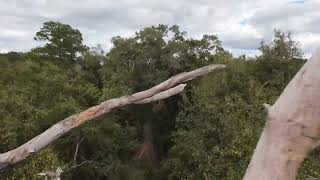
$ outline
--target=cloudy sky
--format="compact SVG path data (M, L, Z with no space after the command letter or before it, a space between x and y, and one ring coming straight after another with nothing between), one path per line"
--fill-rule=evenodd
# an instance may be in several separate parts
M253 55L257 53L257 48L261 40L270 41L273 36L273 30L274 28L292 32L295 40L299 42L308 57L315 48L320 46L320 0L0 0L0 52L15 51L27 51L38 45L33 38L44 22L51 20L69 24L82 32L85 42L89 46L94 46L101 43L105 49L111 49L110 39L115 36L132 36L135 31L147 26L160 24L179 25L181 29L187 31L189 36L196 38L200 37L204 34L216 34L222 42L224 47L228 49L236 55L242 54Z

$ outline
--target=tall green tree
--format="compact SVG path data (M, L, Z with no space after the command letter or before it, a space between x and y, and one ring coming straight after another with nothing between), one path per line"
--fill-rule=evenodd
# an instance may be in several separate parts
M216 36L212 35L206 35L199 39L188 38L186 33L180 30L178 26L172 26L160 25L145 28L137 32L135 36L128 38L116 37L112 39L113 47L108 54L105 62L101 70L102 79L104 84L103 91L103 99L107 99L143 90L155 85L172 76L178 73L216 62L218 56L227 54L223 49L220 42ZM150 167L159 167L159 162L167 156L168 149L171 145L170 134L174 128L175 118L179 110L178 108L179 96L166 100L150 104L126 108L122 114L118 114L117 118L124 129L128 129L132 128L136 129L140 145L131 154L131 158L143 163L145 168L140 168L142 172ZM123 161L123 165L128 164L128 159ZM143 150L142 156L136 156L136 154L140 154Z
M36 34L34 38L36 41L45 42L44 46L33 49L33 52L48 58L52 59L56 59L65 62L69 63L76 60L77 56L87 51L88 47L83 44L83 39L82 35L78 29L74 29L69 25L58 22L49 21L44 23L42 28Z
M181 104L179 115L177 116L176 131L173 135L174 144L170 150L169 157L163 163L162 169L168 174L168 178L173 180L184 179L211 179L215 180L228 179L242 179L265 122L262 104L267 103L273 104L289 81L295 74L305 61L301 57L301 49L297 48L296 42L292 41L291 36L276 31L274 39L270 44L263 44L261 48L262 55L254 59L248 60L241 58L230 58L226 61L227 69L218 74L210 75L204 79L191 91L191 95L186 97ZM317 171L320 167L313 161L308 161L306 166L313 170L303 170L300 177L307 177L307 174L317 175Z
M268 44L262 41L260 48L261 55L257 58L255 63L256 65L251 67L255 68L252 72L255 77L260 80L258 81L264 82L265 86L275 88L280 91L284 88L298 70L299 68L305 61L303 58L303 53L301 48L298 42L294 41L290 32L283 32L279 30L275 30L273 40Z
M259 49L261 52L263 57L275 58L284 60L301 59L303 55L302 49L301 48L299 42L293 40L292 37L292 33L290 32L284 32L280 30L275 29L274 32L274 37L271 43L267 45L263 40Z

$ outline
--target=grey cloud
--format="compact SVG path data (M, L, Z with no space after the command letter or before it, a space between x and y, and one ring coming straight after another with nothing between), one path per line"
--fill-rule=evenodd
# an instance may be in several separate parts
M317 37L320 36L320 29L319 25L320 21L320 3L315 0L310 0L303 3L288 3L273 7L267 7L259 9L252 17L248 22L258 30L263 36L267 40L271 40L272 36L273 29L279 29L285 31L289 31L293 33L293 37L298 37L294 39L299 40L303 47L305 52L306 56L310 56L310 54L315 47L320 45L320 39L314 38L314 40L306 37L311 34Z
M309 33L320 34L320 28L318 24L320 23L320 2L310 0L303 3L290 3L279 5L280 6L262 8L255 13L248 22L258 29L266 37L270 38L272 34L270 33L274 28L279 29L286 31L290 31L297 34L302 33Z
M222 41L223 46L227 48L233 49L233 48L237 49L250 50L253 48L255 48L259 47L260 43L262 40L263 39L247 38L234 39L228 38L224 38L224 41Z
M280 3L275 0L264 1L262 0L251 0L247 1L237 0L200 0L196 1L182 0L119 0L115 1L111 0L57 0L53 1L47 0L0 0L0 32L17 32L17 34L3 33L0 36L0 52L7 49L19 51L26 51L34 47L36 44L33 40L33 36L45 21L56 20L69 24L76 28L79 28L83 34L86 43L91 46L97 43L103 44L105 48L110 48L110 41L111 37L118 35L126 36L135 34L134 32L146 26L161 24L177 24L192 37L200 37L204 34L216 34L223 41L223 45L233 51L237 51L235 54L242 52L252 55L262 39L270 40L273 35L273 28L289 29L299 34L299 37L304 37L305 33L320 34L320 26L318 26L320 19L320 13L315 9L320 9L319 4L311 0L298 4L292 3L288 0L284 3ZM306 43L306 51L310 51L310 48L315 42L309 39ZM240 24L241 21L245 21L245 24Z

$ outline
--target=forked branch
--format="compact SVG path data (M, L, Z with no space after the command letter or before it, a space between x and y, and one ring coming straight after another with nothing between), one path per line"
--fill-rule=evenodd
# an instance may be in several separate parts
M121 107L131 104L141 104L148 103L159 100L164 99L182 92L185 86L185 82L195 78L206 74L216 69L220 69L225 67L225 65L210 65L188 72L182 73L172 77L158 85L151 88L147 90L139 92L129 96L125 96L108 100L77 114L75 114L55 124L41 134L35 137L19 147L10 151L0 154L0 170L5 168L16 164L35 154L45 147L53 142L60 137L68 132L74 128L79 126L84 123L101 116Z

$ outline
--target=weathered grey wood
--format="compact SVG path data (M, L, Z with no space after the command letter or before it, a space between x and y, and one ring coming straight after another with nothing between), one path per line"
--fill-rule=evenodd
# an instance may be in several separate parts
M179 74L165 81L158 85L147 90L136 93L132 95L111 99L77 114L71 116L55 124L41 134L35 137L29 141L17 148L7 152L0 154L0 170L18 163L38 152L45 147L72 129L88 121L101 116L110 112L111 111L130 104L136 103L140 104L167 98L176 94L182 91L185 86L184 84L178 85L182 83L192 79L206 74L216 69L220 69L225 67L225 65L209 65L192 71Z
M299 168L309 152L319 145L320 135L320 50L310 58L290 82L273 106L267 107L268 111L268 116L265 127L258 143L255 151L244 178L244 180L293 180L296 178Z
M151 102L160 100L165 99L174 95L181 93L184 89L187 84L182 84L178 85L165 91L159 93L149 98L147 98L134 102L134 104L146 104Z

